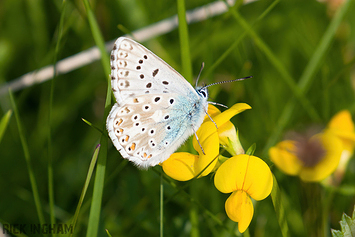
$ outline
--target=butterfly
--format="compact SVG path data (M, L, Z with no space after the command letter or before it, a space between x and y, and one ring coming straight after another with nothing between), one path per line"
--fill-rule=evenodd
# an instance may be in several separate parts
M106 125L109 136L117 150L121 153L122 157L131 161L140 168L147 168L163 162L190 136L200 127L207 110L208 87L195 89L175 70L165 62L145 47L131 39L125 37L121 37L116 40L110 57L111 73L111 85L116 101L109 114Z
M108 134L117 150L121 153L122 157L131 161L140 168L147 168L161 163L170 157L173 152L177 150L186 139L197 131L202 123L207 112L208 104L214 102L207 102L208 94L207 87L225 82L218 82L202 87L194 88L186 81L184 77L165 62L145 47L131 39L124 37L120 37L116 41L111 52L110 60L111 70L111 85L116 101L109 114L106 123ZM247 77L228 81L229 82L246 79Z

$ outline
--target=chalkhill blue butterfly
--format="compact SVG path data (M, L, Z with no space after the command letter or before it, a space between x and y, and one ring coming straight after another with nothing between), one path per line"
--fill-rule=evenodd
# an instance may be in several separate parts
M158 164L166 160L181 144L199 128L207 112L208 102L207 103L208 93L207 87L203 87L194 89L178 72L149 50L140 44L129 38L119 37L115 43L111 55L111 86L117 102L113 106L107 119L107 127L108 133L114 145L124 158L134 162L139 168L147 168Z

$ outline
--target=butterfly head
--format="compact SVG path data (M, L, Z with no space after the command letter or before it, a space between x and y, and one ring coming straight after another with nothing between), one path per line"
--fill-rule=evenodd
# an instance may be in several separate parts
M204 87L196 88L197 93L203 98L207 100L208 98L208 88L206 86L202 86Z

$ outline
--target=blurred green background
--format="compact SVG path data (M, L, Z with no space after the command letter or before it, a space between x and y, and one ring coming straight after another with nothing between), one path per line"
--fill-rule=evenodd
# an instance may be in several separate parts
M201 63L206 62L200 82L209 83L253 75L253 79L210 87L210 100L230 106L238 102L248 103L253 109L236 116L232 121L238 128L242 143L245 149L255 143L257 148L255 153L269 164L278 181L284 197L286 215L290 236L306 236L307 232L302 217L308 202L299 190L303 185L297 178L286 176L276 169L269 160L267 152L269 147L279 141L288 130L298 130L313 124L324 126L335 113L342 109L349 109L354 117L355 111L355 72L354 68L355 42L355 4L351 0L344 11L342 1L331 0L323 2L306 0L270 1L266 0L244 4L240 1L230 11L188 26L190 49L194 78L199 73ZM14 96L23 128L23 134L28 144L32 164L46 223L50 223L48 189L48 160L51 153L53 162L53 182L56 223L68 223L74 215L85 180L90 161L101 134L80 119L84 118L100 128L106 119L103 115L107 85L107 80L100 60L90 64L55 78L54 89L51 93L51 80L15 91ZM83 2L79 0L67 1L64 7L62 1L35 0L31 1L1 0L0 5L0 87L16 78L92 47L95 43ZM109 146L98 236L107 236L104 230L108 229L112 236L159 236L159 222L160 166L143 171L124 161L109 140ZM168 182L164 182L164 199L169 200L164 206L164 236L234 236L237 224L226 218L224 203L228 195L217 192L211 176L189 182L186 189L187 195L181 192L174 196L176 189ZM0 144L0 223L35 224L39 223L24 153L17 124L13 113ZM89 1L105 41L111 41L126 33L137 30L177 14L177 1L151 0L115 0L111 1ZM355 163L352 158L342 185L347 191L336 191L327 217L328 223L326 234L330 235L329 228L340 229L339 221L343 212L351 215L355 202ZM170 32L141 43L159 56L178 71L182 72L179 33L177 28ZM270 197L256 204L254 216L249 228L251 236L281 236L280 227ZM85 236L87 228L93 184L92 179L79 216L74 236ZM7 91L0 95L0 117L13 108ZM205 0L186 1L186 11L213 2ZM346 12L340 17L341 22L333 30L334 34L327 36L340 10ZM301 99L296 99L292 86L301 83ZM194 212L197 216L198 234L190 231L195 228L190 219ZM315 192L324 198L326 191L315 185ZM191 192L201 205L197 207L190 199ZM220 220L222 225L211 217L206 210ZM49 128L52 139L49 147L48 138ZM51 122L48 115L50 106L52 111ZM186 183L174 182L179 188ZM52 107L49 100L52 94L53 98Z

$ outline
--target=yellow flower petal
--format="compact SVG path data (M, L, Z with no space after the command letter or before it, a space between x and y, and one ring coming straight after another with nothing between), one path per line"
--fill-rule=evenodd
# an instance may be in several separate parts
M254 156L244 155L238 155L229 159L222 164L217 171L215 177L214 182L216 187L220 192L227 193L239 190L243 190L249 194L253 199L257 200L261 200L267 197L270 193L272 189L273 184L273 180L271 172L269 168L265 162L259 158Z
M191 179L195 177L195 164L199 158L198 155L194 155L186 152L176 152L178 153L173 153L169 158L161 164L163 170L167 175L176 180L182 181L186 181Z
M239 113L247 109L251 109L251 107L244 103L239 103L234 105L229 109L221 113L214 107L211 107L211 114L210 114L214 122L217 124L220 143L230 154L235 155L240 154L244 154L244 151L239 141L235 127L229 120L234 116ZM204 120L207 121L209 120Z
M344 149L352 153L354 149L355 145L355 128L350 112L347 110L342 110L332 117L331 121L328 124L328 130L341 139L343 143L344 147Z
M230 108L220 114L217 115L213 117L214 122L217 124L218 128L224 124L228 121L234 116L239 113L243 112L244 110L251 109L251 108L248 104L244 103L237 103Z
M298 175L302 167L302 163L295 155L295 142L290 140L286 140L279 143L275 146L270 148L269 150L269 154L271 161L273 161L276 166L285 173L289 175Z
M216 164L218 160L219 150L219 140L217 130L214 124L210 121L203 123L197 132L197 135L199 139L200 145L194 136L193 141L193 146L195 150L199 152L199 157L195 165L195 175L197 175L203 170L204 170L201 176L207 175L212 171ZM200 144L204 150L204 154L201 149Z
M218 128L219 138L219 142L221 145L223 147L233 156L241 154L245 154L245 152L240 142L235 126L229 121Z
M254 209L251 200L246 192L242 191L237 191L232 193L230 197L226 200L225 206L226 212L229 218L234 221L239 223L238 224L238 228L239 232L243 233L248 227L250 223L253 216Z
M216 116L216 115L221 113L221 111L217 108L211 104L208 104L208 114L212 117ZM204 122L209 121L210 121L210 119L208 115L205 115L204 120Z
M299 175L302 180L308 182L316 182L320 181L324 179L334 172L338 165L340 160L343 149L342 143L341 143L340 139L335 136L332 133L327 132L323 133L317 134L310 139L320 139L326 151L326 153L324 157L318 164L313 167L303 167L300 171Z
M344 131L354 132L354 125L350 112L347 110L343 110L334 115L328 124L328 127L332 129L336 129Z

